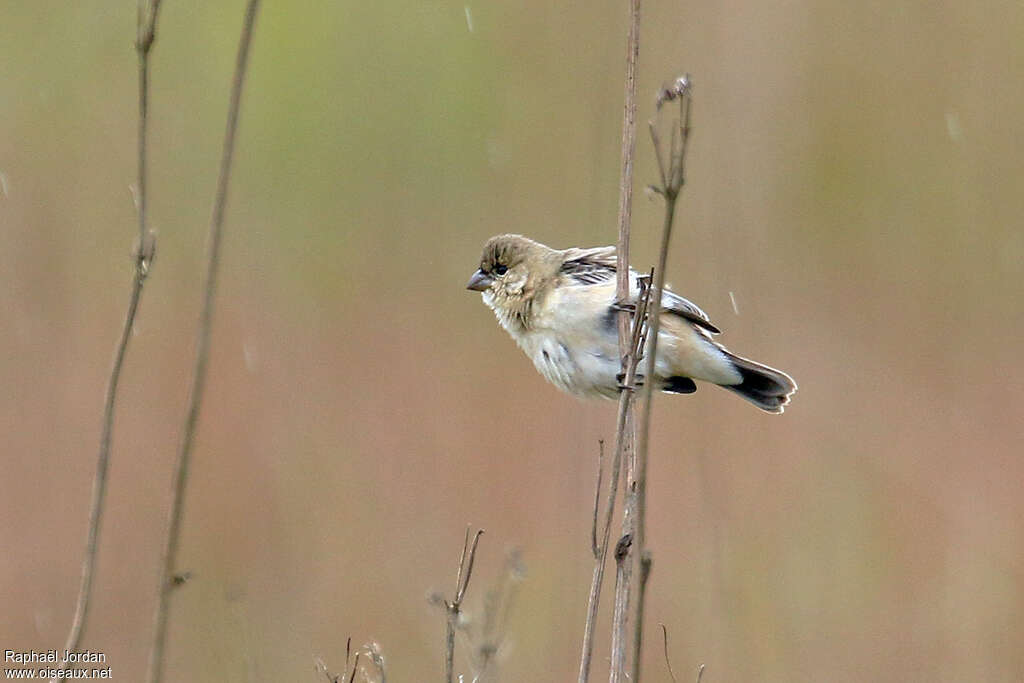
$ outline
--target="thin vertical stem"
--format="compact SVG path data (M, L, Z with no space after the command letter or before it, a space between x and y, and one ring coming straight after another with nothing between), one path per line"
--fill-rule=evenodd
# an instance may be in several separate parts
M237 54L221 161L209 233L208 254L203 293L203 300L198 327L192 381L172 488L172 499L161 565L156 615L148 678L150 683L159 683L162 677L170 594L175 586L174 576L179 545L189 468L206 380L210 341L221 246L223 221L230 180L237 127L252 35L260 0L248 0Z
M455 633L461 611L462 604L471 576L479 541L484 532L482 529L477 531L471 543L470 538L470 529L467 527L462 553L459 561L455 593L451 601L443 601L446 612L445 669L445 683L454 683L454 665Z
M639 681L642 661L643 622L646 592L652 565L652 559L650 551L646 549L640 549L640 563L639 567L640 573L637 601L637 607L636 620L634 624L633 637L632 664L630 680Z
M659 263L655 270L652 299L653 303L649 325L650 333L645 355L645 372L647 377L654 377L656 357L660 327L661 296L664 288L666 262L675 210L675 198L667 201L663 226ZM646 382L642 388L642 398L644 406L642 411L638 439L636 476L632 483L637 499L635 538L638 547L645 547L646 503L646 474L649 439L651 404L654 382Z
M139 0L136 48L138 57L139 96L138 155L138 223L140 244L147 239L146 227L148 215L147 171L148 103L149 54L156 37L156 22L161 4L161 0L153 0L147 9L143 8L146 0Z
M616 578L614 596L614 605L612 621L611 664L609 675L609 682L617 683L628 677L625 667L626 661L626 641L625 634L629 611L632 573L632 555L633 537L631 533L625 530L616 546L615 558L616 562ZM627 493L623 524L624 530L629 524L630 504Z
M626 388L620 397L617 418L615 444L602 540L594 566L582 647L578 683L588 682L592 657L596 622L610 537L611 521L622 461L631 457L635 446L635 431L633 425L633 384L638 353L630 353L631 332L640 327L640 315L632 327L629 312L623 309L618 316L618 336L623 382ZM620 303L628 302L630 281L629 260L633 172L636 142L636 75L639 47L640 0L629 0L630 16L628 29L621 154L620 186L618 218L616 297Z
M137 190L138 234L134 256L134 269L126 315L115 350L114 359L105 392L100 442L92 490L86 544L75 611L65 646L68 651L77 651L87 626L101 525L104 509L118 390L123 367L140 303L144 284L155 254L155 242L147 227L147 161L148 83L149 55L155 39L155 29L161 0L154 0L147 8L144 0L140 0L137 8L138 16L136 49L138 57L139 86L138 95L138 147ZM58 671L66 670L63 664Z
M631 400L624 391L619 401L615 448L609 481L609 490L603 517L600 543L596 552L591 585L588 600L588 610L585 626L578 683L586 683L589 676L601 589L603 581L615 503L620 475L623 448L621 442L621 437L624 432L629 409L626 403ZM635 362L631 366L635 372Z
M649 340L645 351L646 357L645 373L647 377L654 377L661 318L661 304L665 281L667 261L677 200L685 181L685 157L688 149L692 97L690 80L684 75L658 97L659 108L666 101L678 99L680 104L679 120L672 130L669 158L670 168L661 174L668 182L658 190L665 200L665 213L659 255L651 297L653 301L649 323ZM641 565L641 583L634 626L632 676L635 681L639 675L643 632L644 598L652 560L646 545L646 513L647 469L653 390L653 382L644 382L642 400L644 405L639 429L635 472L630 484L635 497L633 501L635 518L632 530ZM657 149L660 141L652 124L652 141ZM660 170L663 156L659 151L657 156Z
M645 343L647 312L649 301L648 279L640 279L641 292L637 300L629 345L627 349L626 371L619 403L616 434L616 445L603 520L600 547L595 553L595 562L587 613L579 679L581 683L587 680L592 656L593 638L595 631L600 592L604 574L615 502L622 462L630 453L623 441L626 433L626 424L632 408L637 366L639 361L639 351ZM599 489L594 496L601 495Z
M674 92L680 101L680 117L678 123L678 144L674 136L670 151L671 166L667 174L668 182L659 189L665 200L665 212L659 254L659 261L655 271L652 297L654 304L651 312L649 341L646 351L645 371L648 377L654 377L656 357L661 320L660 315L662 295L665 286L667 259L671 239L677 200L685 181L685 156L687 152L690 132L691 87L688 77L683 77L676 81ZM644 384L642 399L644 404L638 438L636 478L633 483L637 496L637 518L636 539L638 547L645 549L646 495L646 474L652 406L653 381ZM660 142L652 127L652 136L656 149ZM658 157L660 166L661 153Z
M629 259L633 176L636 142L636 74L639 50L640 0L630 0L630 20L628 32L621 156L620 187L618 217L616 296L620 302L626 302L629 296ZM620 311L618 318L619 351L622 362L622 372L626 373L626 359L630 330L630 317L628 311Z

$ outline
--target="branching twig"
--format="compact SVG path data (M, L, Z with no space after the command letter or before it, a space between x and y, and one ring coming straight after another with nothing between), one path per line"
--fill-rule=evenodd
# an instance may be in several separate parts
M647 377L654 377L660 321L660 307L665 283L666 267L677 198L685 182L685 162L691 129L690 122L692 91L689 76L684 76L677 79L671 87L663 89L659 94L657 104L658 112L666 102L679 101L679 120L673 126L667 169L663 163L664 155L660 147L660 139L653 121L649 125L659 166L659 175L667 182L654 190L665 198L665 212L658 264L655 270L652 298L654 302L650 316L649 333L650 341L645 349ZM643 409L638 436L635 470L629 484L633 497L626 502L627 514L633 511L633 526L631 530L641 559L641 588L637 606L637 616L634 624L632 680L638 680L641 660L640 653L643 635L644 591L652 560L646 545L646 478L653 391L653 381L643 384Z
M355 658L350 667L351 655L351 638L347 638L346 653L344 668L340 674L332 674L323 659L318 656L315 660L316 671L322 675L328 683L353 683L356 675L359 670L360 657L363 653L369 658L377 672L378 678L377 683L386 683L386 674L383 656L377 643L373 642L365 644L360 651L356 652ZM367 672L363 670L364 679L368 680Z
M141 299L142 289L155 255L155 237L147 228L147 162L148 80L149 55L154 41L160 0L154 0L144 9L145 0L139 0L136 50L138 55L139 81L138 104L139 115L138 126L137 207L138 217L138 234L133 255L134 270L126 315L115 351L113 364L106 387L99 449L92 493L85 551L75 612L64 649L73 652L77 650L86 628L98 547L99 536L104 507L117 396L121 373ZM63 664L58 671L66 670Z
M203 300L198 327L193 372L181 442L176 463L168 525L161 564L156 615L148 678L150 683L158 683L162 677L169 599L174 586L173 577L175 570L190 461L205 384L219 263L223 221L232 167L232 162L242 94L247 68L250 44L260 0L248 0L236 59L220 168L209 233L208 254L203 293Z
M478 531L471 544L468 528L459 565L459 575L454 600L449 600L439 593L433 593L428 596L429 603L440 607L445 611L446 625L446 680L456 678L454 667L455 636L461 632L467 646L472 675L465 679L477 683L495 679L496 675L495 663L504 642L506 628L519 587L526 573L518 550L510 549L506 554L505 566L499 578L484 596L482 612L474 615L465 610L462 605L473 564L479 538L483 531ZM458 681L464 680L463 675L458 675Z
M679 99L681 108L678 139L674 128L666 168L655 127L651 124L660 177L666 179L666 184L654 190L666 198L666 213L658 265L654 272L654 286L650 294L653 304L649 317L649 344L642 347L646 364L643 391L644 412L634 459L628 461L622 530L623 538L631 538L630 548L637 548L632 557L639 558L641 577L641 599L645 590L652 564L652 558L645 541L646 515L646 476L651 400L653 394L658 335L660 327L660 308L676 198L684 182L684 163L689 134L690 81L684 76L659 94L658 110L665 101ZM613 615L610 683L617 683L625 678L639 679L643 633L643 603L637 600L632 639L632 668L626 673L626 632L633 588L633 559L622 562L617 573L615 607Z
M458 622L462 604L471 576L479 540L485 530L478 530L470 542L470 529L467 527L463 548L458 567L456 587L453 599L443 601L447 616L446 623L445 680L449 683L454 683L454 657L455 633Z
M588 603L588 610L585 626L578 683L584 683L588 681L597 616L609 542L611 526L618 486L622 457L622 435L628 414L627 402L632 400L632 391L623 390L619 402L615 450L613 458L602 526L600 543L593 546L595 561ZM636 360L627 366L628 381L632 381L635 376ZM595 529L594 538L596 539L597 509L600 496L600 488L595 493ZM624 385L629 385L624 377Z

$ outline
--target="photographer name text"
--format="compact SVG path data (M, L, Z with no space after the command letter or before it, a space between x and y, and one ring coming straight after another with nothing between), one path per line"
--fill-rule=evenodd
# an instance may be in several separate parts
M60 653L55 649L40 651L33 650L23 651L16 651L8 649L4 651L5 662L22 664L33 663L105 663L107 659L105 653L88 650L78 652L66 650Z

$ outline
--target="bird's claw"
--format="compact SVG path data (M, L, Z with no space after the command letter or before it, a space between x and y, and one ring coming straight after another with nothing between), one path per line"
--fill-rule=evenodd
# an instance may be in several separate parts
M625 382L626 377L624 373L618 373L616 377L617 383L617 387L619 391L632 391L643 386L644 382L644 376L639 374L634 375L632 386Z
M615 300L611 306L612 310L617 311L625 311L631 313L635 313L636 307L635 303L624 302L619 300Z

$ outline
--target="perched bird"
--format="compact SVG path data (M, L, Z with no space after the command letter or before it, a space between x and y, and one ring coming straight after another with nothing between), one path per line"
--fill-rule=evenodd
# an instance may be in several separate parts
M547 380L566 392L585 397L616 397L620 390L620 363L617 332L617 316L622 307L616 303L616 247L553 249L520 235L506 234L490 238L484 246L479 268L470 278L467 289L481 292L484 303L493 310L498 320ZM711 337L720 332L699 307L665 288L663 292L659 339L655 367L655 388L668 393L694 393L697 379L724 387L769 413L781 413L798 386L786 373L732 354ZM635 305L639 290L635 272L631 271L629 304ZM638 375L638 384L649 380Z

